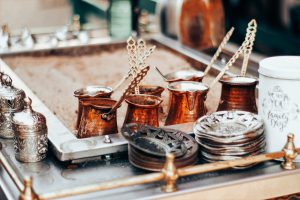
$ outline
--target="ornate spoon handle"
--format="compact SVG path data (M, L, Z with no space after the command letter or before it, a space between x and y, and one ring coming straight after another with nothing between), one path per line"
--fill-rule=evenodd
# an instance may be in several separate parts
M132 91L141 81L146 75L151 67L148 66L144 68L139 72L138 72L134 79L133 79L120 98L117 102L108 113L106 113L102 114L102 118L105 119L110 120L112 116L110 115L113 113L114 113L125 99L126 97L130 95Z

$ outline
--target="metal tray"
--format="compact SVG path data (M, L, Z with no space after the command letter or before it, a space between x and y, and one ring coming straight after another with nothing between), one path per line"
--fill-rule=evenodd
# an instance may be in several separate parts
M63 161L79 159L110 154L120 152L127 151L127 141L119 134L111 134L110 136L112 143L108 144L104 142L104 136L92 137L91 138L79 139L63 124L31 90L21 79L23 77L18 77L12 69L0 60L0 64L3 71L9 74L12 78L15 86L23 89L33 100L33 108L42 113L46 116L49 132L48 136L54 153L59 160ZM160 48L166 49L177 55L182 57L198 69L203 69L209 62L211 57L209 55L186 48L182 46L178 43L162 36L156 36L147 40L149 40ZM112 48L125 48L126 44L125 42L113 41L109 38L100 42L92 43L87 46L77 46L73 44L72 45L54 49L48 48L35 49L34 51L25 51L17 53L15 52L5 56L13 56L17 58L17 56L29 54L35 56L45 56L50 55L54 51L57 56L61 51L67 53L77 48L83 48L88 51L91 48L97 48L102 45L108 45ZM193 123L170 126L170 128L174 128L186 132L191 132ZM221 68L222 65L219 61L218 65L214 65L211 71L211 73L214 77ZM119 119L124 117L119 114ZM120 129L120 122L119 127Z
M0 59L0 64L3 70L12 76L15 85L26 90L27 94L34 97L33 106L36 110L45 114L48 120L49 132L49 136L55 156L51 153L44 161L37 163L20 163L15 159L12 140L0 139L5 156L13 167L19 177L23 179L25 175L31 175L33 178L33 187L37 193L51 192L57 191L63 188L69 188L108 181L109 180L148 173L134 167L128 162L126 151L112 156L86 158L87 155L91 156L96 155L107 155L103 150L116 151L120 151L120 147L127 149L126 142L120 138L124 143L116 147L108 147L100 149L86 150L80 145L78 152L58 152L56 144L62 141L70 139L69 131L57 118L32 92L12 70ZM179 191L169 194L161 192L159 183L140 185L112 190L77 196L71 199L159 199L208 198L224 199L226 197L219 195L226 194L228 198L240 199L245 197L252 198L255 192L260 192L261 188L270 195L280 194L278 190L281 187L281 194L285 194L295 192L299 187L300 169L300 164L296 163L298 169L290 171L286 171L282 169L277 161L269 161L246 170L224 170L185 177L178 180L178 187ZM155 40L167 46L172 46L172 49L201 64L207 64L210 58L209 56L183 47L174 41L159 37ZM18 198L19 193L5 171L1 167L0 172L0 196L9 200ZM191 130L192 123L178 126L186 131ZM223 192L221 194L217 192L209 193L209 191L220 191L219 188L225 188L232 193ZM215 73L222 67L214 66ZM71 162L59 162L59 160L74 160ZM93 139L101 141L101 137L97 137ZM288 183L287 188L281 183ZM73 133L71 140L76 139ZM260 195L259 197L266 198L266 196ZM202 163L199 158L198 164ZM258 198L258 193L255 193L256 197Z

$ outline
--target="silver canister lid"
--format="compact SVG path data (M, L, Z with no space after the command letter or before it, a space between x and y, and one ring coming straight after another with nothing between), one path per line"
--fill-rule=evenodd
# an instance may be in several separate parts
M31 106L32 100L28 97L24 99L25 105L23 110L14 114L13 119L13 124L16 132L20 134L21 133L33 132L40 133L42 134L43 130L47 130L46 119L42 114L33 110Z
M8 75L4 74L2 74L1 77L1 82L2 86L0 88L0 111L3 112L13 112L22 110L24 105L25 92L23 90L16 88L13 86L12 85L12 80Z

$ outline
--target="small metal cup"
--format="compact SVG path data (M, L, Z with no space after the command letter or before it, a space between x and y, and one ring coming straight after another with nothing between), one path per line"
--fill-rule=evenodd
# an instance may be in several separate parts
M79 126L82 114L83 107L81 103L81 100L86 99L93 99L106 98L110 98L111 95L113 91L111 87L95 86L87 86L87 87L79 89L74 92L74 96L78 98L78 112L77 116L76 127L75 125L76 131L79 127Z
M126 115L124 122L124 124L135 123L146 125L149 125L157 127L159 126L158 116L158 112L159 106L162 102L163 100L159 97L153 95L149 95L141 94L139 95L131 95L127 97L126 101L128 104Z
M112 116L109 120L105 119L102 118L102 114L107 113L111 110L113 106L116 102L115 100L104 98L95 99L91 98L93 99L83 99L79 102L83 107L83 111L81 117L80 123L77 135L78 138L84 138L97 136L117 133L118 132L117 125L117 114L116 112L111 114Z
M258 80L254 78L238 76L234 77L230 77L226 76L219 81L222 83L222 89L220 101L217 111L232 110L239 110L246 111L254 113L257 113L257 110L255 94L256 85L258 84Z
M170 125L190 122L194 122L200 117L206 114L205 100L208 90L208 86L204 85L203 83L191 81L181 81L177 82L173 82L168 85L168 90L170 91L169 104L169 109L167 118L164 125Z

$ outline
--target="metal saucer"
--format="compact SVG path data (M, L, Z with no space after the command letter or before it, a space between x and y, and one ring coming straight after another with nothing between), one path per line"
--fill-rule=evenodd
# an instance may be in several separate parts
M243 111L219 111L221 112L216 112L198 119L194 126L195 139L200 146L203 160L208 162L227 161L249 156L257 155L263 153L264 153L266 145L263 122L261 118L255 114ZM242 169L254 166L254 164L250 165L238 166L237 169Z

